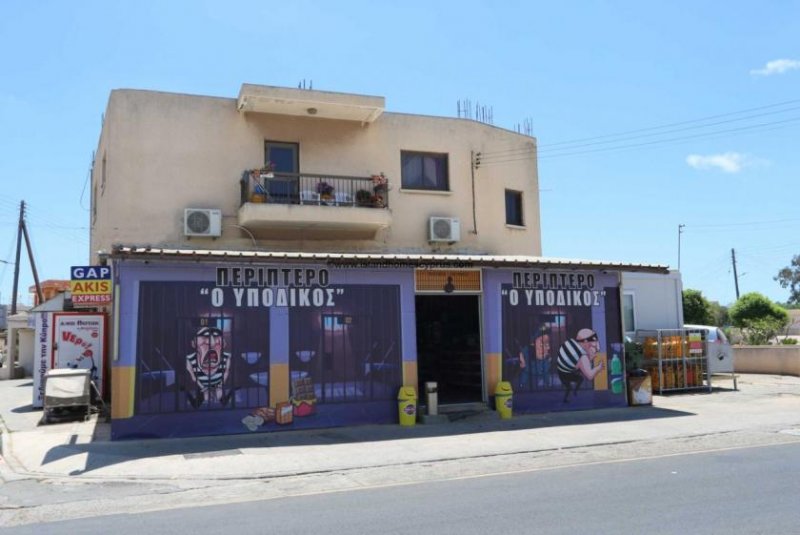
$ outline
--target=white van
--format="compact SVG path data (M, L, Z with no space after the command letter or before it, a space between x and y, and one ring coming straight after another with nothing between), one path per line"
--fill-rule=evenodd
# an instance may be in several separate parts
M733 350L724 332L719 328L715 326L695 325L684 325L684 328L691 331L702 331L706 342L706 350L708 357L708 365L710 373L734 373L733 358Z

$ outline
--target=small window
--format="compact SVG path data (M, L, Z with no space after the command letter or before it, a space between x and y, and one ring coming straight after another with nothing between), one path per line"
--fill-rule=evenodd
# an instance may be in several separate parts
M634 295L631 293L623 293L623 326L624 332L629 333L635 332L636 328L635 321L635 310Z
M505 190L506 222L506 224L518 226L524 226L524 223L522 209L522 192L510 190Z
M408 189L443 191L449 191L448 166L448 158L447 154L426 153L401 151L401 188Z

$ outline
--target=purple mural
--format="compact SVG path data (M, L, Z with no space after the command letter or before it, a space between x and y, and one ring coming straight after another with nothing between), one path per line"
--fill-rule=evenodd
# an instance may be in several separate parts
M136 311L136 351L132 417L115 419L111 426L114 438L191 436L388 422L396 420L396 395L402 381L400 284L341 284L332 282L325 268L302 268L233 266L215 268L212 280L139 281Z
M197 282L141 282L139 296L139 311L136 413L141 414L205 411L263 406L268 403L266 377L269 370L269 314L252 308L219 308L211 306L207 297L208 284Z
M616 276L595 272L520 271L512 273L511 282L500 285L502 316L502 378L510 382L514 393L514 408L522 412L588 408L625 405L624 376L619 304L619 288Z

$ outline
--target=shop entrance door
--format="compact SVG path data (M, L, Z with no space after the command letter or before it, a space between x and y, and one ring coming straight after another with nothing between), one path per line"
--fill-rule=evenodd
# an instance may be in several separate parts
M416 324L419 385L422 391L425 382L434 381L438 383L438 399L440 404L450 404L482 401L482 377L479 310L480 297L476 295L417 295L416 300Z

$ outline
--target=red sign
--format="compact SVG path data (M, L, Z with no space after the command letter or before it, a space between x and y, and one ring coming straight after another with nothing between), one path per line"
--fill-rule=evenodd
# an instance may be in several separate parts
M90 306L107 305L112 303L112 296L109 294L91 294L77 295L73 294L72 299L73 306Z

